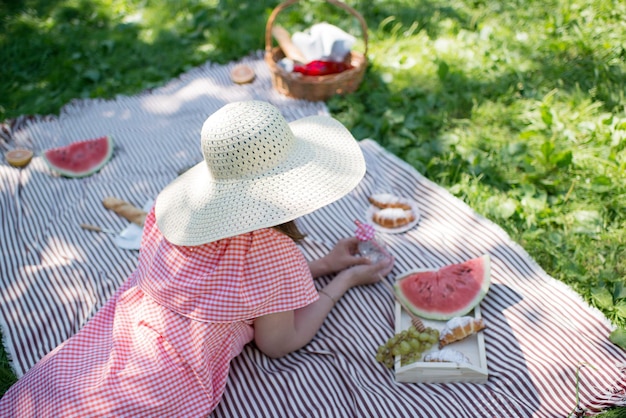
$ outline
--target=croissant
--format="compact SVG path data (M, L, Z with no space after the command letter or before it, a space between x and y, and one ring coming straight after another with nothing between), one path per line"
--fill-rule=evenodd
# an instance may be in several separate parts
M388 208L377 211L373 215L373 221L378 224L386 228L397 228L406 225L415 220L415 216L412 210L406 210L399 208Z
M137 208L131 204L125 201L115 197L106 197L102 202L104 206L108 209L113 211L119 215L123 217L129 221L134 223L140 226L143 226L147 213L141 209Z
M371 195L368 199L371 204L381 209L390 208L399 208L407 210L411 210L411 206L407 199L400 197L387 193L381 193L377 194Z
M426 362L445 362L460 363L471 364L471 362L467 356L463 353L459 351L448 348L444 348L444 349L426 354L423 361Z
M440 332L439 348L442 348L447 345L465 338L480 331L485 328L485 325L483 319L476 319L470 316L465 316L461 317L456 317L449 320Z

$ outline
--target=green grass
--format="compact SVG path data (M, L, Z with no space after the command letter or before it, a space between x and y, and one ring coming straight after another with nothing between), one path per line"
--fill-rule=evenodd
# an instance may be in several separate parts
M572 287L587 301L602 311L618 328L611 340L626 347L626 101L625 97L626 63L626 3L620 0L387 0L383 1L355 0L347 2L361 12L369 25L369 68L359 92L327 101L330 111L359 138L371 137L506 230L551 275ZM279 1L159 0L86 0L24 1L0 3L0 76L0 120L24 114L57 114L63 105L76 98L110 98L120 94L130 95L161 85L190 68L208 61L224 63L264 47L265 21ZM281 13L279 23L293 31L313 24L319 15L362 38L357 22L323 2L303 2Z

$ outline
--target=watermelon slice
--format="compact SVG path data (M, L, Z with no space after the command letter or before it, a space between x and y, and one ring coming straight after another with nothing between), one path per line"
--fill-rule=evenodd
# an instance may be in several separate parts
M85 177L94 174L99 170L108 162L112 155L113 149L113 140L108 136L103 136L98 138L71 143L70 145L46 150L43 155L44 160L52 170L66 177L76 178Z
M445 321L455 317L465 315L480 303L488 291L490 284L490 255L485 255L461 263L445 266L437 270L424 270L411 272L397 280L395 284L396 293L410 310L416 315L422 318Z

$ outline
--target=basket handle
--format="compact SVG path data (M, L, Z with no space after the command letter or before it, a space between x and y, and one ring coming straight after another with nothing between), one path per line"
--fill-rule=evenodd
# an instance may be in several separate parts
M300 0L286 0L286 1L278 5L272 12L266 24L265 40L266 44L265 47L266 53L271 53L272 47L272 34L271 34L275 19L280 12L290 6L298 2ZM367 25L363 17L352 7L338 0L324 0L346 11L356 17L361 26L365 49L364 56L367 56L368 46L368 42Z

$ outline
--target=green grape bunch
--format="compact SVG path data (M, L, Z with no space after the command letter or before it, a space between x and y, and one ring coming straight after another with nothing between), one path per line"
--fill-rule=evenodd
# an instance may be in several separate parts
M402 331L394 335L386 341L386 343L378 347L376 358L377 361L383 364L388 368L393 368L394 362L396 356L401 356L401 365L403 366L420 360L424 352L428 350L439 341L439 330L431 328L426 328L424 332L420 332L412 325L407 329Z

